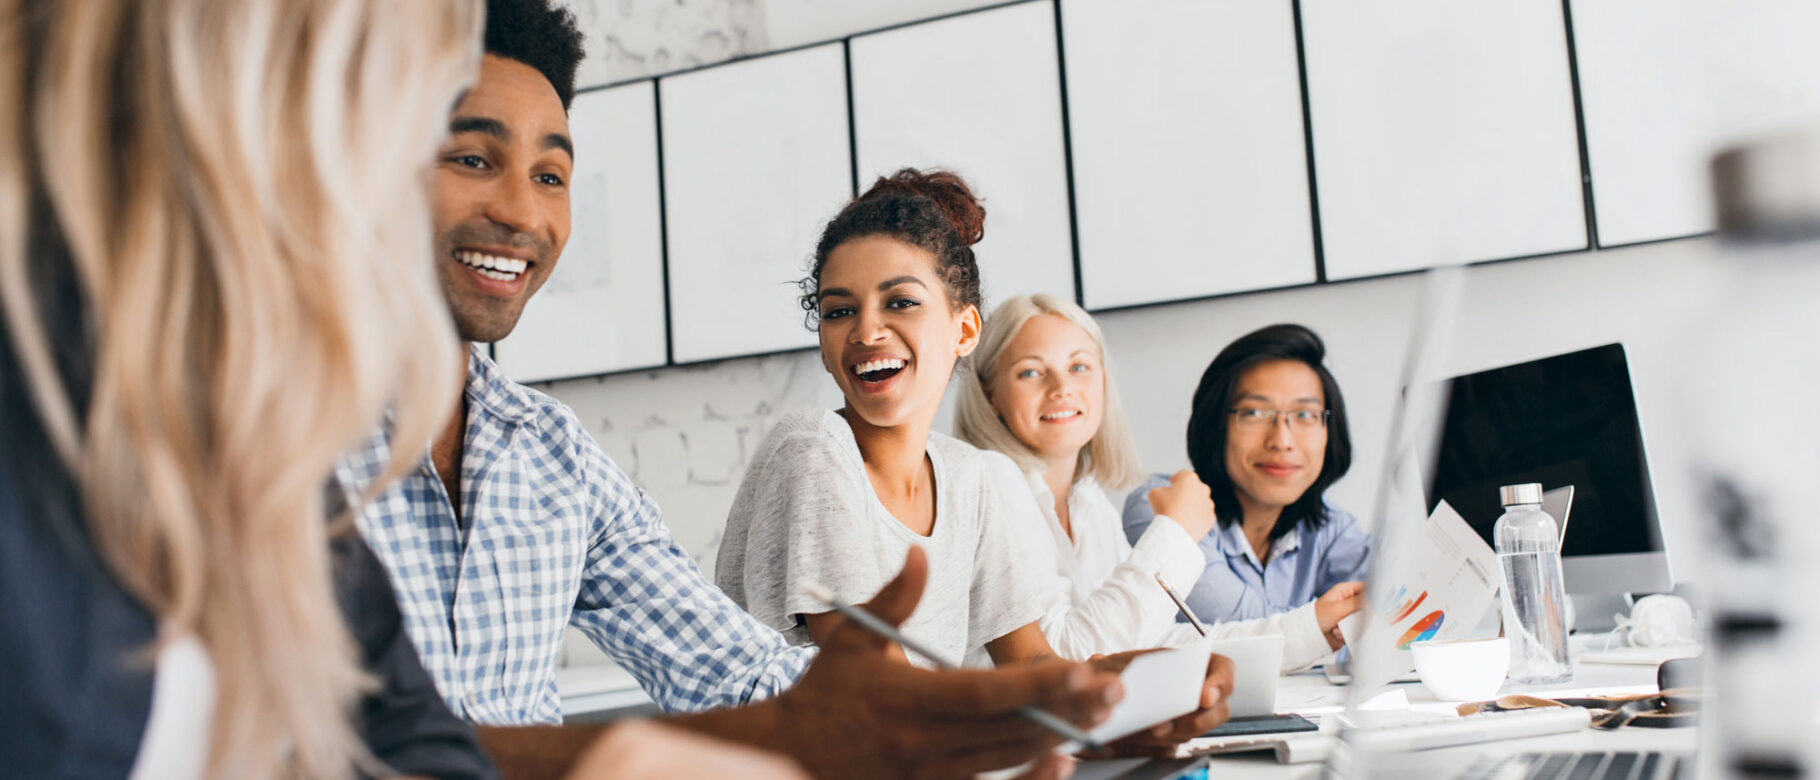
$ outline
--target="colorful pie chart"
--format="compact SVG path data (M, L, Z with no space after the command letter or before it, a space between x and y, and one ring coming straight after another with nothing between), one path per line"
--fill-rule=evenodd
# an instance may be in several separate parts
M1410 627L1399 639L1397 645L1399 649L1408 649L1413 642L1430 639L1436 635L1444 620L1444 613L1438 610L1427 614L1415 622Z

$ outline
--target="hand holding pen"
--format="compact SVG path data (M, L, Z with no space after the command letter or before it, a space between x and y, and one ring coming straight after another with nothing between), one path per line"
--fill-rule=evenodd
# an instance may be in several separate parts
M917 777L959 777L1036 760L1029 778L1060 776L1071 760L1052 751L1064 739L1020 715L1021 708L1037 707L1081 730L1103 721L1123 694L1116 672L1102 671L1080 663L1051 663L991 670L971 669L936 671L910 666L886 654L892 643L844 617L822 640L818 656L794 687L772 700L785 751L816 776ZM902 572L862 608L889 626L899 625L914 612L928 575L926 553L912 547Z
M929 659L940 670L956 670L961 667L956 663L942 659L939 653L899 633L895 627L863 609L841 601L826 587L816 582L804 583L804 593L835 610L861 627ZM1077 743L1082 749L1093 750L1101 746L1084 731L1062 719L1038 707L1026 705L1016 708L1019 715L1063 738Z

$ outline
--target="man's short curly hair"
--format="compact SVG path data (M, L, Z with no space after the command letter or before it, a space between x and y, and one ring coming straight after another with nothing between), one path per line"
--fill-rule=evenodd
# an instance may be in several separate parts
M584 56L584 37L573 14L565 8L553 7L548 0L488 0L484 46L487 53L523 63L539 70L555 89L566 111L572 103L578 66Z

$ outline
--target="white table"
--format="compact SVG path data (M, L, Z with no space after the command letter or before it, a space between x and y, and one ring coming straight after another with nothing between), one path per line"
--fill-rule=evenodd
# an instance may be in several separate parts
M1397 760L1396 767L1423 768L1423 776L1444 776L1448 770L1463 770L1481 758L1532 752L1589 751L1692 751L1698 738L1696 728L1661 729L1629 727L1611 731L1588 730L1572 733L1492 742L1406 754ZM1654 666L1591 664L1577 664L1573 682L1552 686L1506 686L1500 694L1526 693L1547 697L1649 693L1657 691ZM1319 671L1281 678L1278 687L1277 712L1293 712L1314 719L1336 716L1343 710L1346 688L1329 684ZM1279 765L1270 751L1212 757L1208 777L1223 780L1273 780L1320 777L1322 764ZM1399 683L1392 687L1403 689L1412 711L1451 713L1458 703L1436 701L1420 683Z
M1584 751L1691 751L1697 740L1696 728L1659 729L1630 727L1612 731L1589 730L1575 733L1493 742L1410 754L1403 759L1425 768L1424 775L1468 767L1479 758L1530 752ZM558 686L565 715L571 717L618 711L648 715L651 702L630 674L613 665L589 665L558 669ZM1543 696L1650 693L1656 691L1655 666L1578 663L1574 680L1568 684L1540 687L1507 686L1501 693L1531 693ZM1276 711L1302 714L1313 720L1337 715L1343 710L1347 688L1329 684L1319 670L1279 679ZM1279 765L1270 751L1212 757L1208 776L1221 780L1277 780L1319 777L1322 764ZM1457 703L1436 701L1420 683L1399 683L1412 711L1452 713ZM1112 762L1129 769L1144 761Z
M613 664L603 663L571 666L556 669L556 681L565 720L588 716L603 717L618 712L646 714L656 706L630 673Z

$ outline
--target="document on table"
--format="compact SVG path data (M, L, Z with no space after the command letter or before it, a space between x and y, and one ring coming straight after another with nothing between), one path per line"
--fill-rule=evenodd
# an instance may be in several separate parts
M1472 638L1474 629L1495 604L1500 582L1499 566L1495 551L1472 529L1454 509L1443 500L1423 525L1419 537L1399 546L1403 554L1374 563L1366 615L1341 622L1342 634L1352 650L1351 673L1367 691L1388 683L1414 669L1409 647L1415 641Z
M1184 647L1147 653L1134 658L1120 674L1125 697L1116 704L1109 718L1089 733L1095 741L1104 744L1138 731L1192 712L1197 709L1209 662L1210 650L1206 645Z

